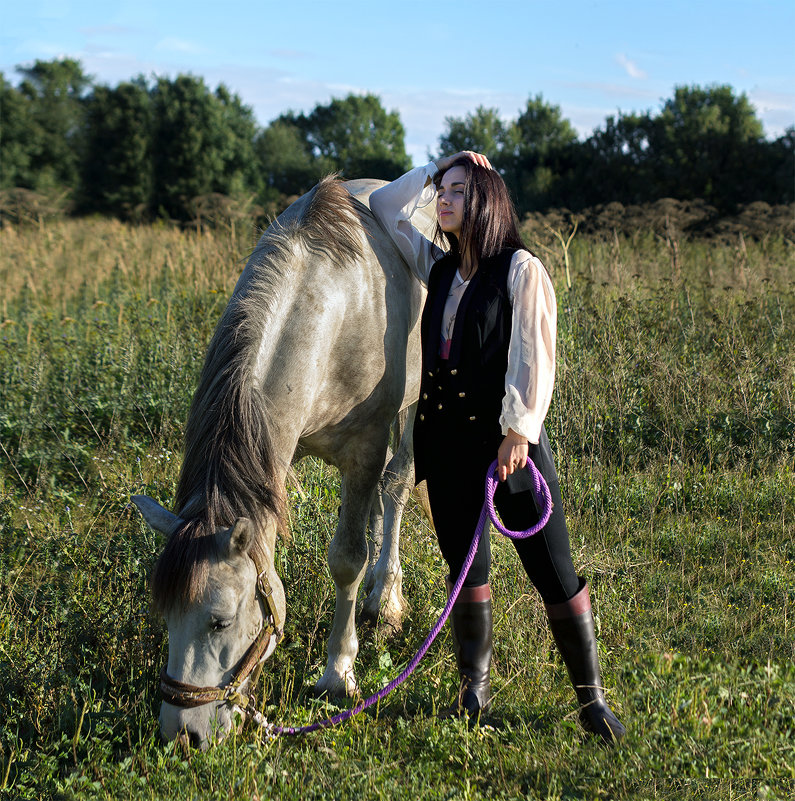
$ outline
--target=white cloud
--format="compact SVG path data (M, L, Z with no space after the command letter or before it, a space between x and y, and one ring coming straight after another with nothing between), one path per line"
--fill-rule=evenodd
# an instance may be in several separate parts
M778 92L754 89L748 92L749 99L756 109L758 118L762 121L766 136L770 138L776 138L782 135L789 128L795 126L795 93Z
M313 57L310 53L304 51L289 49L273 49L267 52L277 58L288 60L303 60Z
M174 37L166 37L158 42L155 49L161 52L173 52L187 54L199 54L204 52L204 49L194 43Z
M113 58L117 55L117 51L113 48L103 44L93 43L90 42L85 45L83 53L87 55L89 54L95 58L104 60Z
M111 24L106 24L79 28L80 32L89 37L107 35L122 35L122 36L135 34L141 32L138 28L123 25Z
M577 82L559 82L555 85L567 89L584 91L593 95L600 95L620 104L627 101L631 98L636 98L641 101L651 101L655 104L659 99L660 95L657 88L642 88L635 86L605 82L587 81L579 81Z
M624 68L628 76L634 79L647 79L647 73L638 67L636 63L628 58L625 54L621 53L616 55L616 62Z
M753 89L748 94L751 101L758 109L765 111L788 111L792 116L795 122L795 94L783 92L774 92L757 89Z
M20 42L14 49L14 52L27 54L30 53L35 53L35 58L28 59L31 65L35 59L40 59L45 60L64 57L64 47L62 43L57 44L53 42L37 39L38 40L31 39Z

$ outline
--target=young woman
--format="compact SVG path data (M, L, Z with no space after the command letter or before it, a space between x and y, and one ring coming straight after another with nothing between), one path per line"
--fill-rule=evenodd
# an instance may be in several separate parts
M370 195L370 206L422 283L428 286L428 294L422 318L422 382L414 432L416 481L425 479L438 541L453 582L458 577L479 519L486 469L497 458L500 483L494 499L504 524L511 530L526 530L539 518L525 463L529 457L548 482L554 506L546 528L529 539L513 541L525 570L544 601L552 633L565 662L580 705L580 718L585 728L612 743L626 731L606 703L601 683L588 587L574 569L556 472L543 422L551 400L555 369L556 303L553 287L542 263L523 246L507 187L484 155L466 151L413 170ZM474 718L489 707L492 645L492 605L489 585L490 545L487 531L451 615L455 652L461 680L457 711ZM414 211L436 200L438 226L435 243L428 240L410 224Z

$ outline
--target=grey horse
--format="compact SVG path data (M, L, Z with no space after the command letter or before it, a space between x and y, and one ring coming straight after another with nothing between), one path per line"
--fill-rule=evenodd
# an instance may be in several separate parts
M403 612L397 536L402 509L413 482L410 409L419 392L419 319L424 291L369 210L368 195L383 182L367 180L341 182L327 178L285 211L263 235L244 270L210 345L185 432L185 449L173 514L145 495L132 498L150 526L169 538L152 574L152 595L168 626L169 648L164 680L169 687L213 688L235 683L236 668L268 619L284 621L286 595L273 565L277 533L285 524L284 486L292 461L311 453L338 467L342 477L340 518L328 551L328 563L337 593L326 668L315 689L336 696L357 692L354 664L358 649L355 621L356 593L368 568L369 595L363 605L364 615L397 624ZM219 695L193 693L191 705L163 702L160 715L161 734L168 740L180 736L201 747L232 729L234 714ZM274 650L279 636L270 627L255 658L259 666ZM400 419L400 444L385 471L391 426ZM370 528L383 545L379 557L369 548L366 533L370 516ZM435 222L432 209L417 221L430 233ZM262 603L261 580L267 588L268 604Z

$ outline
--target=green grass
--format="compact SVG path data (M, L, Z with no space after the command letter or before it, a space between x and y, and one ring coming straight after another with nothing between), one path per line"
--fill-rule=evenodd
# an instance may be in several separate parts
M449 637L445 630L413 677L379 706L342 727L295 739L268 740L250 727L211 752L188 752L159 744L157 676L167 652L165 626L150 610L146 578L162 545L129 506L129 494L142 491L170 506L179 464L181 431L206 346L252 241L91 220L0 232L0 715L0 791L8 798L271 798L786 799L795 793L795 472L795 256L790 242L772 239L728 245L682 240L673 265L670 244L655 238L574 239L571 292L565 289L562 260L554 250L545 254L559 293L559 381L547 426L558 460L575 561L591 583L606 685L629 734L620 748L608 750L581 737L571 690L547 628L541 605L507 541L494 537L495 646L493 727L475 731L436 715L454 696L456 681ZM311 686L322 671L334 597L324 560L339 504L337 472L309 458L298 466L304 495L290 489L293 544L276 555L288 595L287 637L264 671L265 715L291 726L324 717L338 708L312 697ZM442 608L444 571L432 532L413 506L406 515L402 548L409 613L400 635L375 631L363 636L357 668L363 692L369 695L397 674L420 644Z

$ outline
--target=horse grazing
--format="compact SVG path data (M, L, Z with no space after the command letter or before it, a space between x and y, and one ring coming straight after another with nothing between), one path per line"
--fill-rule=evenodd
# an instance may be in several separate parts
M186 737L201 746L232 729L232 702L244 708L252 678L276 647L285 615L285 593L273 564L276 538L285 521L284 484L292 461L313 453L339 468L342 478L340 518L328 551L328 563L337 593L326 668L315 689L333 695L351 695L357 690L353 666L358 650L355 622L356 593L368 567L369 594L362 609L366 616L398 623L403 611L397 536L402 509L413 482L410 408L418 396L420 363L418 323L424 292L367 207L369 195L382 182L325 180L289 207L264 233L242 274L210 344L185 431L185 449L173 514L145 495L132 498L150 526L169 538L152 575L153 600L168 624L169 660L161 675L161 732L164 738ZM385 471L391 427L400 418L400 443ZM380 557L367 544L368 517L373 540L383 540ZM434 222L429 212L424 221L429 231Z

